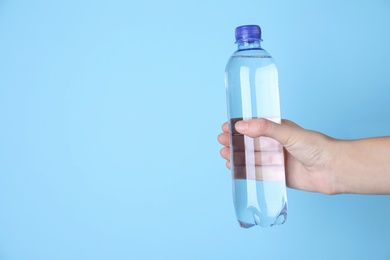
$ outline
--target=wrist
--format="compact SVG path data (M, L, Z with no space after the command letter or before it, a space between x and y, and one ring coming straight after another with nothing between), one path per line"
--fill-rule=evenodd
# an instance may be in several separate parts
M351 193L349 185L350 183L345 179L346 167L348 164L347 160L348 156L345 155L349 153L347 150L348 146L348 141L336 139L331 138L328 149L329 153L329 158L327 167L330 181L329 194L336 194Z

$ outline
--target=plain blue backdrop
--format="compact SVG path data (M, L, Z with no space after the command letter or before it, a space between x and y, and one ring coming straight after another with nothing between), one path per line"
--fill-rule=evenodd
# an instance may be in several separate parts
M389 102L390 98L390 0L354 1L309 1L256 0L238 1L181 1L177 0L147 1L74 1L22 1L0 0L0 260L91 259L390 259L390 196L335 195L331 196L288 189L289 213L287 222L281 227L241 229L236 222L233 207L230 175L219 155L220 146L216 138L226 117L224 70L228 58L234 50L234 28L244 24L259 24L263 30L263 47L272 54L279 68L282 116L310 129L317 130L334 137L348 139L390 134Z

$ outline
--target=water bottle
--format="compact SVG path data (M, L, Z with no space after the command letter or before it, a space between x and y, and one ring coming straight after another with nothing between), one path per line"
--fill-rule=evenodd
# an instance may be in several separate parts
M261 48L261 28L255 24L236 27L235 36L238 48L229 59L225 72L225 81L227 100L231 158L230 159L233 183L233 198L237 220L242 228L249 228L255 225L266 227L283 224L287 217L287 203L283 147L275 140L267 137L253 138L239 134L234 126L237 121L258 118L264 118L280 124L280 107L277 69L273 59L267 51Z

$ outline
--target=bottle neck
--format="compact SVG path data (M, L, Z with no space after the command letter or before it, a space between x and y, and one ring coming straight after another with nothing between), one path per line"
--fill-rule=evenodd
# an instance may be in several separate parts
M238 51L247 50L257 49L261 49L261 40L242 40L237 42L238 50Z

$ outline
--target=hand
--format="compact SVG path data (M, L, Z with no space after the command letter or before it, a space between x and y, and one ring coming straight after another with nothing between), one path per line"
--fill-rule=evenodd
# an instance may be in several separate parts
M279 124L262 118L236 122L235 129L240 133L254 138L263 136L273 138L284 146L285 150L285 155L286 183L288 187L308 191L321 192L327 194L335 194L340 193L344 190L342 186L335 177L334 165L338 152L336 139L331 138L318 132L303 129L291 121L284 120ZM219 142L226 147L221 149L221 156L227 160L227 167L230 168L230 155L228 125L226 122L222 127L223 132L218 137Z

